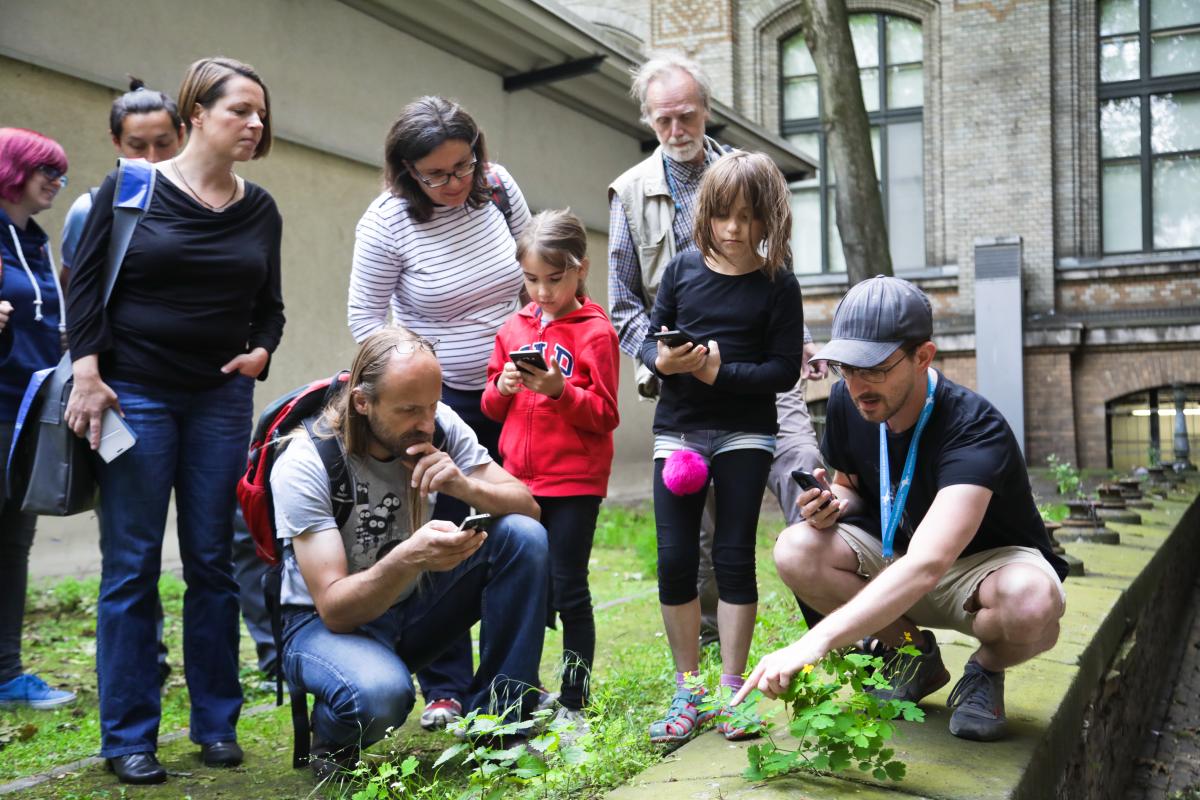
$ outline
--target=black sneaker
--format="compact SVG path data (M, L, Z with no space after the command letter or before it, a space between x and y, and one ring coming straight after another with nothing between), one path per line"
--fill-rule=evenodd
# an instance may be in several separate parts
M966 665L963 676L952 690L946 704L955 709L950 719L949 729L952 734L961 738L978 741L992 741L1002 738L1006 732L1006 719L1004 707L1004 672L991 672L985 669L972 658Z
M881 701L895 700L917 702L947 684L951 677L943 663L935 637L931 631L923 631L927 643L916 656L900 653L894 648L884 646L876 638L865 649L869 654L883 659L885 676L891 685L890 689L870 689L869 693Z

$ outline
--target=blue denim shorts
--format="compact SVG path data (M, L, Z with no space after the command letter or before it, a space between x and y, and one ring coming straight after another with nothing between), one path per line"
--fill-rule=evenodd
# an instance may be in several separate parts
M688 449L698 453L707 460L726 452L743 449L761 449L773 454L776 447L776 436L758 433L715 430L700 430L696 431L659 433L655 435L653 459L664 459L677 450Z

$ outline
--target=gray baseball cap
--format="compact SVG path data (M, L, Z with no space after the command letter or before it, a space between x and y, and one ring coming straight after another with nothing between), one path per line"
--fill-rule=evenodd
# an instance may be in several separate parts
M825 360L857 367L869 368L881 364L905 342L929 340L932 336L932 309L927 295L910 282L899 278L878 275L851 288L839 303L835 311L830 341L812 356L812 360Z

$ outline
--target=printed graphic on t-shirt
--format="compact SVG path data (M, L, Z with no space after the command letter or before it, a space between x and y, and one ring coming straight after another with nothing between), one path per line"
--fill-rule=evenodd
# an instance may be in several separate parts
M395 521L396 511L401 507L401 498L392 492L387 492L376 507L371 508L367 487L359 483L356 487L356 506L358 510L354 542L350 550L349 557L353 573L373 566L380 556L381 546L388 541L390 532Z
M555 344L551 354L549 343L542 341L522 345L519 349L523 351L538 351L549 364L552 358L562 375L567 378L573 375L575 359L572 353L560 344Z

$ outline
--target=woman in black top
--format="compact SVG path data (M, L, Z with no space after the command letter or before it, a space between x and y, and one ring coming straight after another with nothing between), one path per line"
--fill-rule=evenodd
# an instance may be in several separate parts
M66 415L72 429L98 447L102 415L109 406L119 410L137 438L135 446L99 469L102 578L98 611L97 650L102 755L124 783L156 783L167 777L154 755L160 709L156 673L154 610L168 503L173 488L186 593L183 607L185 671L192 707L189 733L207 765L228 766L242 762L235 729L243 698L238 678L238 604L230 553L236 480L245 460L251 425L253 380L265 378L269 358L280 339L284 322L280 282L281 218L269 193L235 175L233 164L266 155L271 144L268 92L253 68L228 58L196 61L186 73L177 102L191 136L180 156L160 163L151 203L135 230L107 308L103 304L103 273L111 231L115 173L99 189L78 249L68 299L75 386Z

